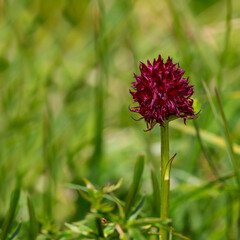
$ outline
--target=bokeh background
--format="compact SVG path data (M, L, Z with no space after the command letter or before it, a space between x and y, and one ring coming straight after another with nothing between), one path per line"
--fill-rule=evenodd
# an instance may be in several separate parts
M131 117L139 118L127 109L132 102L129 92L134 72L138 73L139 61L154 60L160 53L165 60L169 55L186 71L185 75L195 87L195 97L198 101L201 112L196 122L188 121L186 126L181 119L170 123L171 154L177 153L172 172L171 214L174 228L193 239L239 239L240 214L239 193L235 179L218 183L219 176L234 176L233 158L239 162L240 148L240 41L240 5L238 0L161 0L47 0L0 0L0 176L0 219L1 223L9 205L10 193L17 184L22 190L18 219L22 218L24 223L28 221L26 202L26 193L31 195L39 219L50 219L60 225L66 221L73 221L83 218L89 206L82 200L77 192L66 187L67 183L82 184L82 177L87 177L98 186L116 182L120 177L124 177L123 186L119 193L124 198L132 176L136 157L141 151L146 154L147 163L141 191L151 196L150 163L158 170L160 163L160 132L158 127L147 133L143 131L146 127L144 121L136 122ZM218 88L233 144L234 154L224 133L224 125L216 99L214 87ZM208 186L209 182L215 180L217 184ZM148 200L146 208L152 205ZM200 136L196 135L198 127Z

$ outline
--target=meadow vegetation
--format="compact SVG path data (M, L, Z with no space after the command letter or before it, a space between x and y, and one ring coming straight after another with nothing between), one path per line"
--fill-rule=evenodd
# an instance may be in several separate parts
M212 240L240 240L240 173L239 169L240 149L240 3L236 0L211 0L207 1L193 0L147 0L46 0L0 0L0 200L0 239L7 239L132 239L157 239L159 224L163 224L173 239ZM149 59L157 58L159 53L166 59L169 55L186 71L184 76L190 78L190 84L194 85L196 103L201 111L197 118L184 124L181 119L170 122L170 157L177 153L173 163L171 173L170 221L159 222L159 193L157 189L160 178L160 131L158 125L147 133L144 121L135 122L132 118L140 117L127 109L133 100L129 92L134 73L138 72L139 61L145 62Z

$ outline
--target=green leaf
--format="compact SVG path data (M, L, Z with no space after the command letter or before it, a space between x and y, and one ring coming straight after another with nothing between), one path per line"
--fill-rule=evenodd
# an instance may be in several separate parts
M114 223L111 223L107 224L107 225L104 229L104 234L106 237L109 236L115 232L115 230L116 224Z
M89 195L84 192L81 188L78 188L78 190L80 194L83 198L84 199L89 202L92 203L94 202L94 198L93 200L90 196L89 198Z
M94 199L97 197L97 191L94 186L88 179L84 178L83 177L84 183L85 181L87 191L90 197Z
M215 87L215 92L217 97L217 101L220 111L223 122L225 137L226 142L228 147L229 154L233 165L236 176L237 183L238 183L240 189L240 176L238 160L236 155L233 149L233 143L231 138L229 129L227 121L223 108L221 101L220 96L217 89Z
M77 222L73 224L65 223L64 225L74 233L83 234L81 235L88 236L90 233L91 235L94 231L94 230L85 225L81 222Z
M142 154L138 156L137 161L135 167L133 181L129 191L126 199L125 212L125 217L128 218L130 214L132 208L135 202L137 194L139 190L140 184L140 182L144 168L144 154L143 156Z
M20 190L21 189L17 188L12 192L11 197L10 206L6 216L3 223L2 229L1 240L6 240L11 230L14 219L15 219L16 211L20 196Z
M171 166L173 161L176 156L176 152L173 157L170 159L169 160L167 163L164 174L164 180L169 180L170 178L170 174Z
M137 226L141 225L140 226L148 224L160 224L160 225L169 223L170 221L171 223L171 219L154 218L149 218L151 217L147 218L142 218L130 221L129 220L129 225L132 226Z
M160 189L158 181L155 170L151 164L151 176L153 191L153 202L155 210L157 214L155 215L160 216Z
M170 206L170 207L172 210L178 206L183 202L189 201L189 200L197 198L199 196L204 195L204 197L208 197L207 196L205 193L205 191L209 191L211 189L215 189L218 185L220 183L224 181L226 181L235 177L235 174L233 173L226 175L219 178L215 180L198 187L194 187L194 189L183 194L173 200Z
M193 124L195 128L196 134L199 144L206 159L214 175L218 178L220 176L218 172L217 167L216 167L212 157L208 150L205 146L201 136L199 127L198 122L198 120L197 119L193 119Z
M121 178L116 185L105 186L103 189L104 194L105 193L109 193L114 191L120 187L122 183L123 179L124 178Z
M80 235L81 232L78 227L72 224L66 223L63 224L73 232L75 233L79 233Z
M125 218L125 214L124 210L123 205L119 199L115 196L112 194L111 197L115 200L113 201L117 204L119 211L120 216L123 220Z
M191 239L179 233L173 231L172 234L172 235L176 236L181 239L189 240Z
M165 229L172 235L177 237L181 239L188 240L189 240L191 239L181 234L174 231L173 232L173 228L171 227L162 227ZM157 232L149 232L150 235L159 235L159 233Z
M130 220L136 219L139 214L140 211L145 201L145 198L147 197L144 196L139 203L133 212L130 217Z
M235 151L234 151L232 139L231 140L229 129L225 115L221 101L220 96L217 89L215 87L216 98L217 96L217 102L220 110L222 121L221 120L218 115L217 110L214 104L209 90L205 82L203 80L202 83L205 89L209 102L215 117L218 123L226 144L227 148L230 158L230 160L233 165L236 174L236 178L239 188L240 186L240 178L238 162Z
M99 209L96 210L100 210L102 212L107 213L105 212L110 212L116 207L113 205L111 205L107 203L104 203L99 205Z
M34 208L31 200L30 195L27 195L27 199L28 209L30 221L29 220L30 224L30 230L29 228L30 237L32 240L36 239L39 232L39 227L36 217Z
M20 222L17 228L10 238L9 240L13 240L18 234L19 233L22 226L22 222Z
M86 187L80 185L69 183L68 183L64 185L66 186L66 187L71 189L78 190L85 200L86 199L88 201L93 202L91 198L86 194L88 192ZM115 202L115 201L112 196L113 195L105 194L101 197L103 197L108 200L114 202Z

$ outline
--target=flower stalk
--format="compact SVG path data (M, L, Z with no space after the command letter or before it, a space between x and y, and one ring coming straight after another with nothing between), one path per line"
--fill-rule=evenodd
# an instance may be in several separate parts
M169 210L169 198L170 184L170 180L168 171L169 155L169 122L165 120L165 124L162 126L160 126L161 132L161 192L160 196L161 196L160 216L163 220L168 218ZM161 228L160 231L160 239L163 240L167 240L167 232L166 230Z

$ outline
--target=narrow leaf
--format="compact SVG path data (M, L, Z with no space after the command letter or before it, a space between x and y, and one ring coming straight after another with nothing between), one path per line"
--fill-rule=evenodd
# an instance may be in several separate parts
M111 197L115 200L113 201L117 204L119 211L120 216L123 220L125 218L125 214L122 203L121 202L117 197L112 194L111 193Z
M84 186L79 185L70 183L68 183L64 185L66 186L64 187L76 190L81 191L80 194L84 193L87 193L88 192L86 187ZM103 194L104 198L110 201L114 201L113 202L115 201L112 196L108 194L104 194L104 196ZM91 202L93 201L90 201L90 199L87 194L84 195L86 196L83 196L84 198L87 197L87 199L86 200Z
M63 224L73 232L75 233L79 233L80 235L81 232L78 227L72 224L66 223Z
M206 83L204 83L206 82L202 80L202 83L207 96L209 102L212 110L213 112L213 114L220 127L221 127L221 123L218 115L217 110L214 104L209 88L208 88Z
M133 182L131 186L126 199L125 212L125 217L128 218L130 214L132 208L135 202L137 194L139 190L140 184L140 182L142 175L144 167L144 155L139 155L137 159L137 161L135 167L134 173Z
M196 135L201 148L204 155L214 175L218 178L220 175L218 173L217 169L213 160L211 156L211 155L208 150L205 146L202 140L200 132L198 123L196 119L193 119L193 123L196 131Z
M80 234L84 236L88 236L93 233L94 233L94 230L90 228L84 224L83 224L82 220L81 222L77 222L72 224L66 223L64 223L65 226L73 232L76 233Z
M32 240L36 239L39 231L39 227L36 217L35 212L32 201L29 194L28 196L27 194L27 199L28 209L30 221L30 230L29 228L30 237Z
M176 152L173 157L170 159L169 160L167 163L166 168L164 174L164 180L169 180L170 178L170 174L171 166L173 161L176 156Z
M83 181L85 182L86 186L86 188L90 197L95 199L96 197L97 191L94 186L88 179L84 178L83 177Z
M11 197L10 206L6 216L3 223L2 229L1 240L6 240L11 230L14 219L15 219L16 211L20 196L20 190L21 189L17 188L12 192Z
M141 219L137 219L135 220L129 221L129 225L132 226L136 226L150 224L166 224L172 221L171 220L171 219L155 218L139 218Z
M130 217L130 220L136 219L145 201L145 198L147 197L144 196L139 203L132 213Z
M215 87L215 91L217 98L217 100L221 115L223 121L224 131L226 137L225 137L227 144L230 155L231 160L233 165L236 176L236 179L239 186L240 188L240 178L239 167L238 160L235 153L233 149L233 143L231 138L229 129L228 125L223 108L219 93L218 92L218 91Z
M18 226L14 233L12 235L9 240L13 240L18 234L20 231L22 225L22 221L21 221Z
M197 187L190 191L184 194L182 194L178 197L173 200L171 205L171 209L173 209L178 206L183 202L185 201L189 201L191 199L196 198L199 194L201 195L205 192L203 191L207 191L212 188L215 188L217 184L218 184L233 178L236 176L234 175L236 174L232 173L221 177L217 179L207 183L201 186Z
M199 129L201 136L204 141L224 149L227 147L224 138L211 132L201 129ZM177 122L172 122L171 127L186 134L188 134L192 136L195 136L196 134L194 127L188 125L186 126L185 127L184 123L180 123L176 121ZM240 145L233 143L233 147L234 151L237 155L240 155Z
M174 231L173 232L173 228L171 227L162 226L162 228L166 229L168 232L174 236L178 237L178 238L186 240L190 240L191 239L181 234ZM157 232L149 232L150 235L159 235L159 233Z
M121 178L116 185L105 186L103 189L104 194L105 193L109 193L112 192L116 190L121 186L123 179L124 178Z
M93 201L95 200L90 197L89 196L88 194L83 191L83 190L79 188L78 190L80 194L83 198L84 199L91 203L95 202Z
M155 170L151 164L151 176L153 191L153 201L155 202L153 202L155 210L157 214L155 215L160 216L160 189L158 181Z

